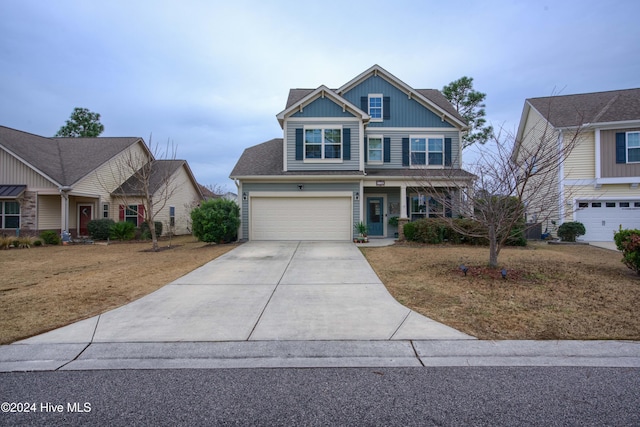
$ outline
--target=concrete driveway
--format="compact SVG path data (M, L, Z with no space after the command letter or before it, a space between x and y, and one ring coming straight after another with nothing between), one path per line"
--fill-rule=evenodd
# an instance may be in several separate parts
M149 295L127 305L92 318L22 341L29 344L65 343L172 342L302 340L383 340L474 339L472 337L418 314L401 305L393 299L356 246L347 242L248 242Z

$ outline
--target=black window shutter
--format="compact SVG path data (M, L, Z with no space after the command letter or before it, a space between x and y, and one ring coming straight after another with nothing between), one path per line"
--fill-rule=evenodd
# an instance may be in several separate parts
M385 137L384 140L383 151L384 149L384 161L385 163L389 163L391 161L390 156L391 158L390 149L391 141L389 137Z
M364 161L367 162L368 160L368 140L365 136L364 141Z
M390 118L390 97L386 96L387 97L383 97L383 120L389 120Z
M452 166L452 139L450 138L445 138L444 151L445 149L444 156L444 160L445 166Z
M362 96L361 99L361 110L368 114L369 113L368 108L368 97L366 96Z
M409 166L409 138L402 138L402 158L403 166Z
M343 160L351 160L351 137L350 133L351 129L349 128L344 128L343 131Z
M303 153L304 149L303 138L303 128L299 128L295 130L296 134L295 145L295 159L298 160L303 160Z
M626 135L624 132L616 133L616 163L626 163Z

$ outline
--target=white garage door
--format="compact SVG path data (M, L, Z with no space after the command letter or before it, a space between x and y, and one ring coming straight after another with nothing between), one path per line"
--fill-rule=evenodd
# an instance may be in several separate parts
M578 205L578 210L576 214L576 220L584 224L586 232L585 236L579 237L580 240L591 241L613 241L613 233L618 230L621 224L623 229L630 228L640 229L640 201L608 201L596 200L594 201L580 201Z
M350 197L251 197L250 206L251 216L250 220L251 228L249 236L251 240L352 240L352 205Z

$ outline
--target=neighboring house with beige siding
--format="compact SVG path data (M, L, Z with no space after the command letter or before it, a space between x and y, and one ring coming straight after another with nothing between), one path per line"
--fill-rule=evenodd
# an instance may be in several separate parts
M165 234L171 229L175 234L188 234L188 208L202 199L202 195L187 162L183 160L162 161L154 159L143 139L135 137L117 138L48 138L0 126L0 234L13 235L18 231L23 234L37 234L43 230L69 231L72 236L87 236L87 221L100 218L131 221L140 226L142 218L140 206L144 204L140 197L131 200L130 206L122 204L128 200L115 192L128 181L131 186L132 170L125 176L124 159L140 159L139 168L150 158L155 169L170 173L170 182L175 185L169 198L161 206L155 220L163 222ZM160 198L167 190L157 181L153 188L154 197Z
M640 89L623 90L526 99L516 139L518 145L516 151L540 140L540 136L545 134L557 140L559 144L565 144L578 132L577 143L565 161L559 166L557 175L549 185L557 188L556 197L552 203L553 211L544 227L551 227L551 220L558 225L566 221L579 221L585 225L586 235L581 238L586 241L612 241L614 232L621 226L625 228L640 228Z

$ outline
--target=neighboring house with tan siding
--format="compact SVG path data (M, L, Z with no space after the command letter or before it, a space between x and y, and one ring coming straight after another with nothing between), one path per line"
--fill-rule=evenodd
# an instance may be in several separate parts
M135 137L117 138L102 137L96 138L48 138L0 126L0 234L15 235L18 229L23 234L37 234L44 230L69 231L72 236L87 236L87 221L100 218L129 220L138 226L142 223L138 208L143 204L139 197L131 202L131 207L135 206L135 214L122 205L124 198L114 192L133 174L120 178L122 160L126 158L152 159L154 167L165 172L169 171L176 189L157 215L156 220L165 223L164 232L170 231L168 227L174 217L174 234L189 234L187 220L188 212L184 212L188 206L202 199L202 195L190 169L184 160L163 161L154 159L143 139ZM153 186L154 195L163 193L162 184Z
M623 90L526 99L516 139L518 143L516 150L529 144L535 144L543 133L557 139L558 144L565 144L579 131L577 143L564 163L560 165L556 179L548 184L557 188L557 196L553 203L553 212L544 227L551 227L551 220L558 225L567 221L579 221L585 225L586 233L581 239L587 241L612 241L614 232L621 226L625 228L640 228L640 88Z

